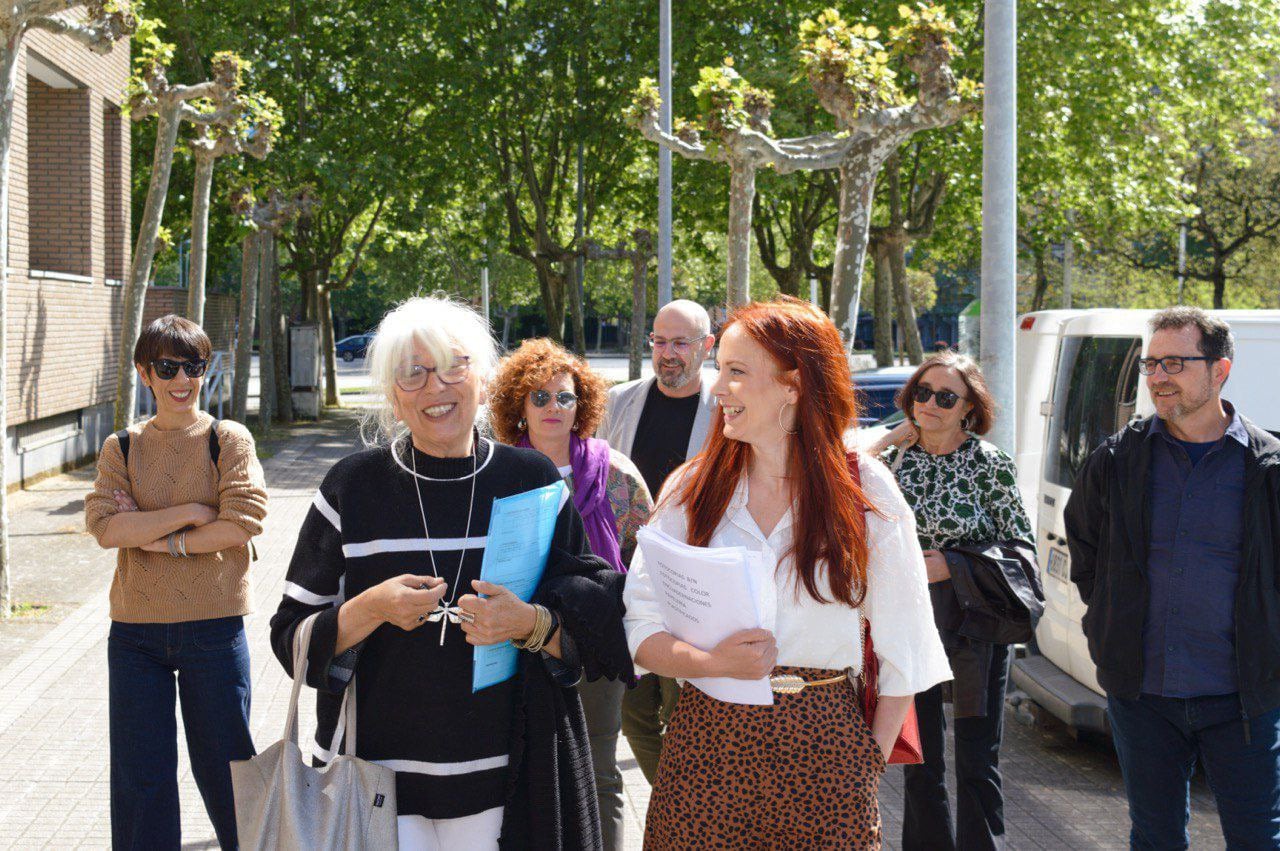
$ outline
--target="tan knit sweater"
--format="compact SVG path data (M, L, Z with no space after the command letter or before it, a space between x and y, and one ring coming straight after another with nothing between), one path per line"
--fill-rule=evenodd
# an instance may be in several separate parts
M239 422L219 421L220 456L215 472L208 443L212 417L202 412L197 422L184 430L160 431L148 420L128 428L131 436L127 471L117 436L108 436L100 453L94 490L86 497L86 527L100 542L111 518L118 510L112 492L118 489L130 494L141 511L158 510L189 502L199 502L219 509L219 519L237 523L253 537L261 533L268 503L264 479L251 434ZM247 614L252 609L248 575L250 548L246 545L184 558L132 548L120 548L110 595L110 618L129 623L174 623Z

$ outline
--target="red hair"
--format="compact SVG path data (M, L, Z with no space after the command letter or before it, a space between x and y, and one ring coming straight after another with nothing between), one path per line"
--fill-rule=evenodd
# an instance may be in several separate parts
M735 310L724 327L739 326L745 334L766 350L781 372L797 374L780 380L794 382L800 392L794 434L789 435L788 471L794 503L795 525L791 550L797 580L817 602L830 602L818 584L818 563L826 561L830 596L848 606L860 605L865 594L868 547L864 510L869 507L864 493L849 470L842 434L856 422L857 408L848 361L839 333L828 316L808 303L785 295L770 303L749 303ZM745 475L752 451L748 444L724 437L722 412L716 408L703 451L690 461L671 498L687 512L690 545L707 546L724 516L738 482Z

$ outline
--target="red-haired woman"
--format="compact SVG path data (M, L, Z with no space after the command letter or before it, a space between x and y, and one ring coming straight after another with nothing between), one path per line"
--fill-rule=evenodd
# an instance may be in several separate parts
M726 325L718 354L719 377L712 390L720 405L705 450L669 479L652 522L658 529L696 546L739 546L761 554L775 581L774 628L740 631L706 652L666 632L643 554L636 553L625 593L628 642L638 666L663 676L756 678L791 673L812 684L795 694L777 693L771 707L722 703L686 684L669 727L646 825L647 848L879 848L878 782L913 695L951 677L933 619L914 518L887 469L874 459L847 457L841 435L855 421L856 407L840 334L824 314L801 300L786 298L739 308ZM862 718L853 676L861 669L860 620L867 617L881 667L879 708L871 729Z

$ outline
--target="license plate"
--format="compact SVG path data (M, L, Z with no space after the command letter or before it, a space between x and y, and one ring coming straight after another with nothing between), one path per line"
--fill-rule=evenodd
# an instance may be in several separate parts
M1068 564L1069 560L1068 553L1065 551L1055 547L1050 547L1049 556L1047 567L1047 573L1051 576L1063 582L1069 582Z

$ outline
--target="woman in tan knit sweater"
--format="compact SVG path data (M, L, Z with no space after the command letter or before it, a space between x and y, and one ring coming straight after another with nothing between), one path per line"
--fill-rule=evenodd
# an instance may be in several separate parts
M155 395L157 415L107 438L100 453L94 490L86 498L86 526L104 548L119 549L110 596L112 625L108 644L113 848L180 848L175 699L180 699L192 770L222 848L236 848L236 830L229 762L255 754L249 731L250 669L242 616L250 611L249 540L261 532L268 498L251 434L239 423L215 420L198 408L201 381L211 353L210 340L196 324L170 314L151 323L138 340L133 356L141 381Z

